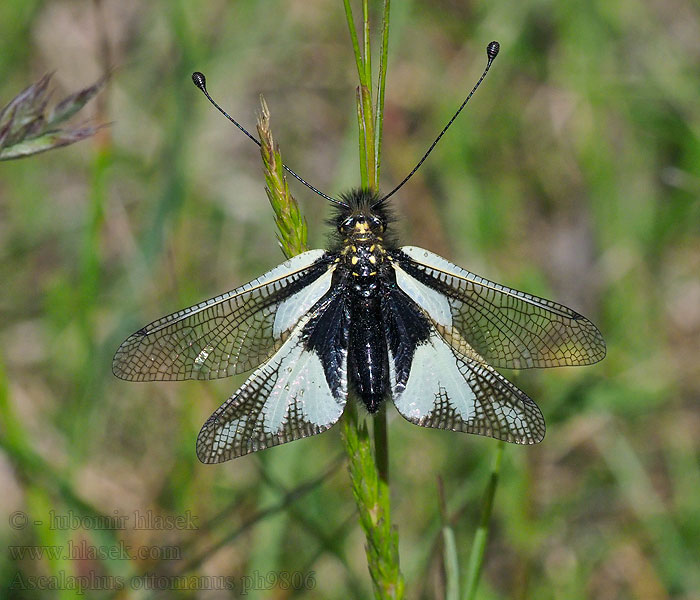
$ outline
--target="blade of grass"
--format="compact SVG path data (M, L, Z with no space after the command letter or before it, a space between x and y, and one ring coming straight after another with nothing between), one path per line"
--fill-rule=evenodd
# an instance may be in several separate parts
M366 142L367 138L366 131L366 123L364 105L362 98L362 87L361 85L356 88L357 117L358 121L360 170L361 186L365 188L369 187L369 181L367 169L367 146Z
M479 525L475 534L470 555L466 579L464 600L470 600L476 599L476 592L481 574L488 535L495 493L497 488L505 445L504 441L498 441L492 465L490 477L484 497Z
M101 365L105 359L96 341L96 326L95 319L101 299L100 294L103 271L103 240L105 220L105 210L109 200L109 175L113 160L110 135L95 137L96 147L91 168L91 175L89 201L82 230L82 246L78 257L79 271L75 287L76 322L82 337L82 347L87 350L87 355L79 373L75 393L70 402L70 409L61 416L66 419L65 426L71 428L74 441L74 450L79 453L89 452L89 438L80 434L88 427L95 408L94 398L99 397L103 379Z
M370 188L376 189L376 152L374 126L374 110L371 91L372 87L371 46L369 11L368 0L363 0L362 4L363 14L364 69L365 73L364 81L361 86L361 93L365 122L364 128L367 163L368 184Z
M454 531L449 522L442 479L438 477L437 485L438 489L439 510L441 521L441 530L443 541L443 559L446 579L445 600L458 600L459 596L459 570L456 543Z
M358 37L354 22L354 19L351 6L349 0L344 0L344 6L351 39L358 72L358 77L361 83L365 83L365 70L362 55L360 50Z
M363 31L364 53L364 65L365 77L363 85L370 87L372 82L371 59L370 36L370 30L369 13L368 0L363 0L362 4L363 12Z
M367 182L365 186L371 189L376 189L376 171L375 167L376 163L376 153L374 126L374 112L372 104L371 91L371 87L362 84L359 88L360 92L361 112L363 121L359 136L364 136L365 157L366 162L365 169L367 173Z
M375 166L375 184L379 186L381 147L382 143L386 74L388 54L388 44L390 0L385 0L384 5L382 27L382 35L379 72L378 78L375 129L375 153L376 157Z
M362 188L376 188L376 170L375 165L377 160L374 127L375 114L372 102L371 89L372 83L370 51L369 16L367 1L363 0L363 39L364 57L360 49L358 36L354 23L352 10L349 0L344 0L345 12L353 48L360 83L357 96L358 112L359 147L361 179ZM388 36L388 19L387 21L387 38Z

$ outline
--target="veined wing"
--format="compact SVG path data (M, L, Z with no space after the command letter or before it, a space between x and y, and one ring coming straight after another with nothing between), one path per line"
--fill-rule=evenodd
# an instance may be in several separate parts
M276 353L252 374L240 389L209 418L200 431L197 442L197 455L203 463L218 463L269 447L323 432L340 420L347 398L347 349L348 315L342 295L331 291L299 323Z
M568 366L592 364L602 359L606 352L605 342L599 330L586 318L563 305L495 283L464 270L432 252L413 246L402 247L394 262L399 287L426 311L436 324L454 330L450 341L455 351L468 358L474 356L472 349L494 367L517 368Z
M458 355L442 337L436 328L432 327L428 339L417 345L413 354L412 363L407 379L402 381L396 370L395 360L390 361L394 403L399 413L410 422L420 426L472 433L520 444L534 444L541 441L545 434L545 422L540 410L530 398L482 361L464 358Z
M330 288L333 268L332 264L324 258L325 250L312 250L294 257L258 278L236 289L157 320L134 333L121 344L113 359L113 372L119 378L135 381L202 379L225 377L252 369L268 358L282 343L296 323Z

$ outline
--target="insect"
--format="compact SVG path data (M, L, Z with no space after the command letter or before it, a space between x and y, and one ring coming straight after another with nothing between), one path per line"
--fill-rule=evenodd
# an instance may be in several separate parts
M480 85L499 50L497 41L487 46L488 63L479 81L415 168L387 195L361 188L335 199L318 191L285 166L293 176L335 205L336 243L328 250L311 250L294 257L243 286L154 321L127 338L115 353L112 370L117 377L133 381L203 379L225 377L255 369L242 386L207 420L197 438L197 455L203 463L216 463L327 430L340 419L350 394L360 400L371 414L390 398L402 416L416 425L477 434L521 444L539 443L545 435L545 423L538 405L495 370L592 364L602 359L607 351L601 333L587 318L564 306L484 279L427 250L412 246L398 247L392 238L387 200L413 175ZM209 96L203 74L195 73L192 79L217 109L259 144Z

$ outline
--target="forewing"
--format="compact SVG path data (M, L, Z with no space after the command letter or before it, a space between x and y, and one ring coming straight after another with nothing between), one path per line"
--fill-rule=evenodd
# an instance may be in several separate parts
M457 355L434 327L428 339L416 347L407 381L403 383L397 383L395 366L391 372L395 407L402 416L416 425L482 435L514 443L531 444L540 442L545 434L545 423L541 412L535 403L521 391L484 363Z
M330 288L333 267L324 257L324 250L311 250L289 260L255 280L227 293L210 299L157 320L133 334L122 343L113 358L113 372L119 378L136 381L202 379L225 377L252 369L268 358L282 343L296 323Z
M323 432L336 423L342 414L347 398L347 347L344 324L337 316L338 303L332 300L316 306L312 314L304 318L277 352L250 376L243 386L209 418L200 431L197 442L197 455L203 463L223 462L262 449ZM321 343L309 344L309 339L326 339L333 344L333 356L320 353Z
M592 364L602 359L606 352L605 342L599 330L586 318L563 305L495 283L462 269L433 253L420 248L409 246L402 248L394 262L399 287L418 303L438 325L453 329L450 343L457 352L470 359L475 356L471 349L493 366L503 368L555 367Z

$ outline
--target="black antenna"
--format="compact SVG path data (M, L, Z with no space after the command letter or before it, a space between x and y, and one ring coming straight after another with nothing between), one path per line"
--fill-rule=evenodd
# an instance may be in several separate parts
M203 93L215 108L220 112L260 148L261 143L215 102L206 89L206 79L203 73L195 71L192 75L192 79L194 83ZM345 203L324 193L306 181L290 168L283 163L283 168L291 175L304 185L320 196L339 206L348 207Z
M494 60L498 54L501 45L496 41L492 41L488 45L486 50L488 59L487 64L480 78L459 108L420 160L407 176L391 191L374 203L373 208L380 205L387 200L407 182L419 168L460 113L485 78Z

